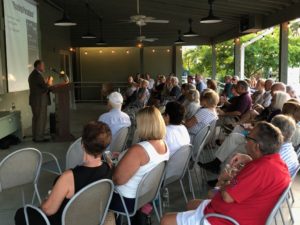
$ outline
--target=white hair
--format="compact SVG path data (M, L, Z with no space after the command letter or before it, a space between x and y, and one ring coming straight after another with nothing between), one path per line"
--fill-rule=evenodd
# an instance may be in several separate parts
M274 110L275 109L279 109L282 110L283 106L290 98L289 94L285 93L287 92L279 91L275 91L277 92L274 92L275 101L273 105Z

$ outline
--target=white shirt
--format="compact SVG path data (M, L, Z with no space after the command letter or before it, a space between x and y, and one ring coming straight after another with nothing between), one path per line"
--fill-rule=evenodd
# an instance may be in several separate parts
M160 163L163 161L165 161L169 160L169 150L167 146L167 152L163 154L159 154L152 145L148 141L144 141L144 142L137 143L145 150L149 157L149 162L146 164L140 167L139 168L136 172L127 182L128 183L118 186L117 187L118 191L120 192L122 196L133 199L136 198L136 193L138 186L144 175L153 169Z
M149 90L153 89L155 83L154 79L152 79L150 78L148 82L149 82L148 87L148 89L151 89Z
M293 147L291 142L287 142L282 145L279 151L281 158L286 164L288 168L290 175L293 176L299 164L298 158L296 153Z
M125 113L118 109L111 109L110 111L101 115L98 120L99 121L106 123L110 128L111 129L112 139L113 141L114 136L121 128L126 127L130 127L131 125L130 117Z
M271 91L265 91L265 92L262 97L263 98L262 105L263 107L268 108L266 107L270 106L272 98L271 93Z
M203 128L207 125L208 125L215 120L219 119L218 118L217 114L215 110L211 110L207 108L200 108L195 115L194 115L197 120L197 124L196 124L192 127L188 128L190 129L188 130L191 135L195 135Z
M170 125L166 126L166 131L167 129L165 140L167 144L170 151L170 156L171 156L178 150L183 146L186 145L190 144L190 137L187 128L183 125Z

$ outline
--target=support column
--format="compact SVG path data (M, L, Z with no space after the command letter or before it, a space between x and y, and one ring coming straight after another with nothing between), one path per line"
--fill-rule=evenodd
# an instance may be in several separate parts
M235 38L234 41L234 66L235 64L234 69L234 75L241 77L241 48L240 38Z
M140 74L143 74L144 72L144 49L142 46L140 49Z
M215 44L214 44L210 47L212 47L212 79L215 80L216 78L216 59L217 61L216 56L216 51Z
M173 45L172 48L172 73L173 73L177 76L179 75L177 74L176 73L176 45Z
M288 33L289 31L288 22L286 22L281 24L280 25L280 32L279 51L279 80L284 83L287 84L288 80Z

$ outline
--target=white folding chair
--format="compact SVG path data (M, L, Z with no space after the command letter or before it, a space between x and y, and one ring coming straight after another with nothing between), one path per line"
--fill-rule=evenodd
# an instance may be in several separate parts
M190 189L192 193L194 199L195 199L195 195L194 190L191 173L191 171L194 171L198 187L200 187L200 183L198 178L195 166L195 164L199 161L200 155L202 151L203 150L210 131L210 125L207 125L199 131L196 135L193 140L192 156L189 167L188 172L189 183Z
M149 172L144 175L139 185L137 190L135 203L133 211L130 213L128 212L123 196L121 195L116 186L115 190L120 196L121 201L123 205L125 212L118 211L114 211L119 214L126 216L128 225L131 225L130 217L134 216L135 215L137 210L138 210L147 203L152 202L158 221L160 221L160 216L157 209L156 205L154 201L157 199L160 199L160 188L162 184L164 176L166 166L166 162L164 161L159 164Z
M111 200L114 188L112 181L107 179L102 179L102 180L94 182L88 185L75 194L71 199L66 206L63 211L62 218L62 225L77 225L98 224L102 225L104 223L108 210Z
M109 150L115 152L122 152L125 148L126 150L126 145L128 137L129 129L129 127L123 127L117 132L111 143L109 147Z
M111 180L103 179L92 183L88 185L83 188L72 197L65 207L63 211L62 218L62 225L77 225L98 224L102 225L104 223L112 197L114 186ZM45 224L50 225L50 223L46 215L38 208L31 205L26 205L24 208L25 219L27 225L37 225L35 224L30 224L30 219L28 213L28 209L35 210L44 220Z
M285 221L284 217L282 213L281 206L283 205L284 201L286 201L288 208L289 213L291 218L292 224L294 224L294 220L293 215L292 213L290 204L288 200L288 194L290 190L291 186L291 182L289 185L284 191L281 195L268 217L265 225L271 225L274 220L276 225L277 225L277 222L276 217L279 211L282 222L282 224L285 225Z
M33 183L34 191L32 199L33 204L36 194L40 204L41 200L37 185L41 167L42 161L42 155L40 151L36 149L32 148L25 148L16 151L10 154L3 159L0 163L0 193L8 189L15 187L22 187L23 185ZM25 196L22 188L22 196L23 204L25 204Z
M171 184L177 181L179 181L186 204L188 201L184 188L183 183L183 179L186 173L191 157L192 149L192 145L186 145L184 146L183 146L172 155L167 163L165 175L162 187L162 189Z
M81 137L76 140L76 141L71 144L66 154L66 165L65 170L70 169L82 164L83 163L83 159L84 149L83 151L81 142L82 138Z

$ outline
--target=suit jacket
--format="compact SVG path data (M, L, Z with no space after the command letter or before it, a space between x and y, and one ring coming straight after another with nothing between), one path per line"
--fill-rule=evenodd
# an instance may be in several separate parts
M29 76L28 80L29 84L30 91L29 100L29 104L32 106L39 104L41 102L42 98L47 98L48 104L49 105L51 104L50 100L50 96L49 91L50 93L49 87L45 82L43 77L37 70L33 70Z

